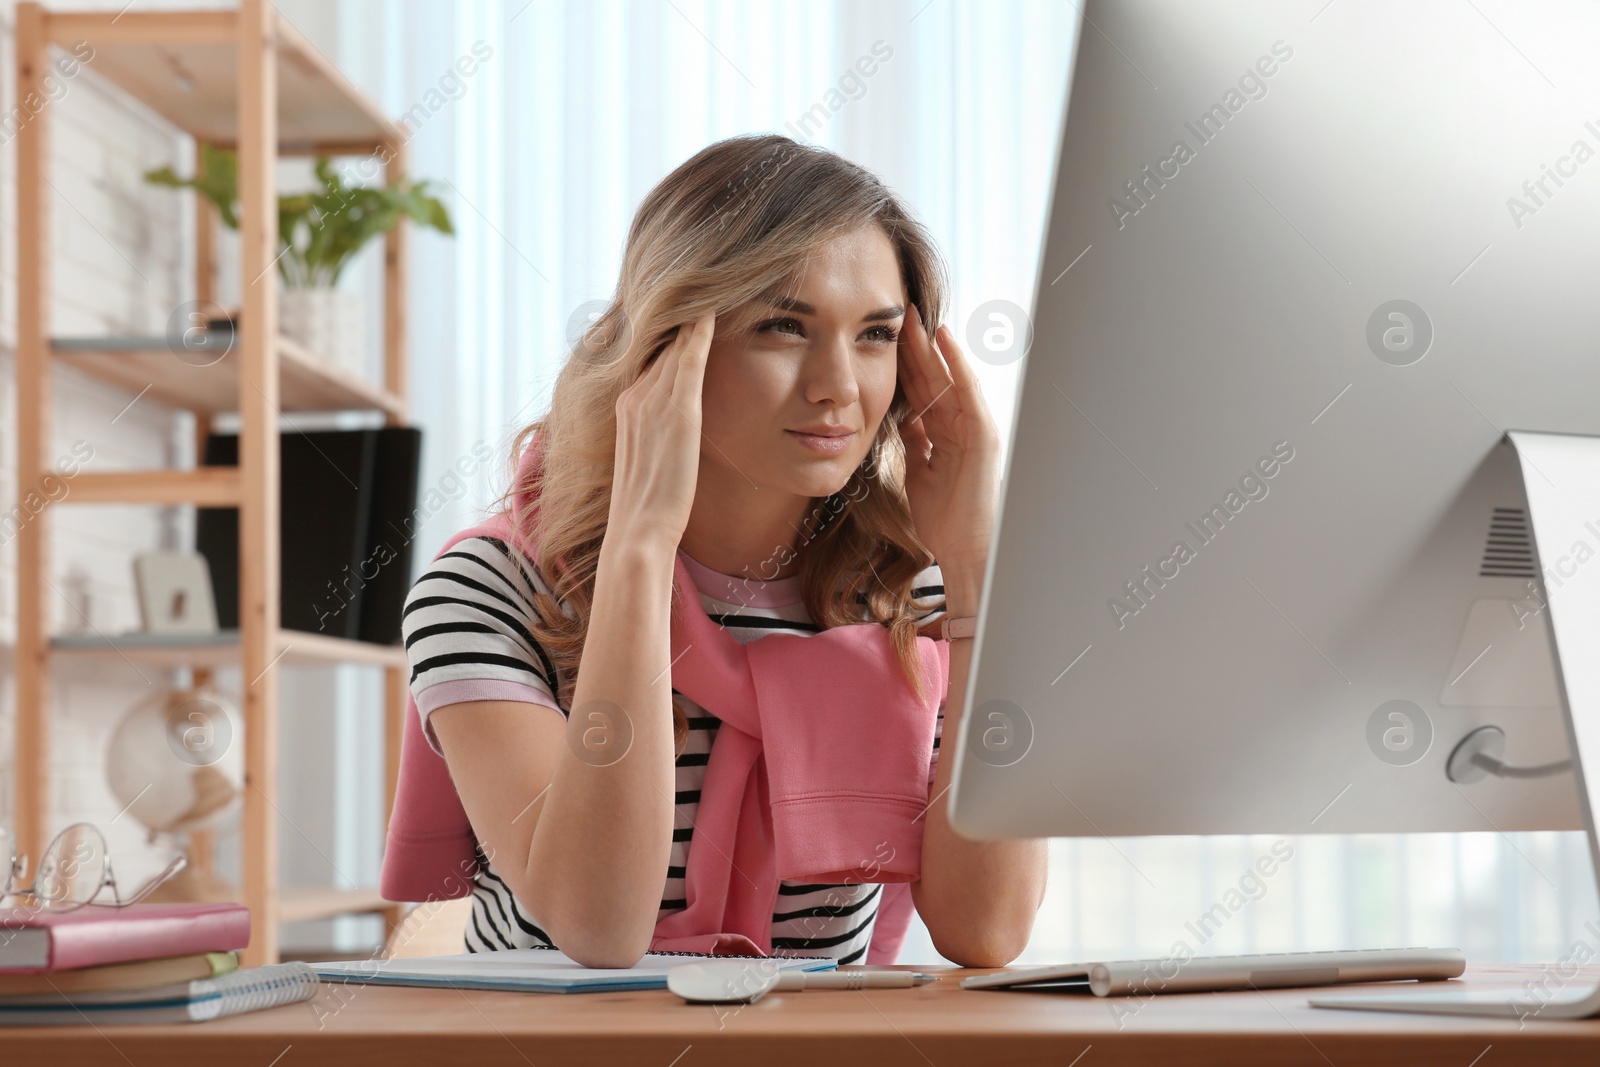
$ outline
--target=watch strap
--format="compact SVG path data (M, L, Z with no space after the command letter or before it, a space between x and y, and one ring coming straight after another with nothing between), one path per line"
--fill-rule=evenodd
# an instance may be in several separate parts
M942 620L941 633L942 639L947 640L974 637L976 632L976 617L972 616L953 618L947 616Z

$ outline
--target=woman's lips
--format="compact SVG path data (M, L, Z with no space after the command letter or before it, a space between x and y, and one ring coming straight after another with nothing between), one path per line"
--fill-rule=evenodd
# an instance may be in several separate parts
M832 437L787 430L785 432L797 440L803 446L821 455L838 455L846 451L855 436L854 432Z

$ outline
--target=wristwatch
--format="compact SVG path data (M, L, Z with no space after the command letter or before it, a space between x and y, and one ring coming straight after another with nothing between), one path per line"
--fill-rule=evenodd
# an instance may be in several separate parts
M942 620L941 631L942 639L947 640L974 637L976 632L976 617L971 616L958 618L952 618L947 616Z

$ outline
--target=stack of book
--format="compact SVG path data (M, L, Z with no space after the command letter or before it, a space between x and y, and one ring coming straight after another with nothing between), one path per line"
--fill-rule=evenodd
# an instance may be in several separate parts
M249 942L249 911L238 904L136 904L118 908L92 905L65 912L10 905L0 910L0 1025L105 1024L200 1021L308 999L316 992L318 978L308 965L296 962L239 970L237 952Z

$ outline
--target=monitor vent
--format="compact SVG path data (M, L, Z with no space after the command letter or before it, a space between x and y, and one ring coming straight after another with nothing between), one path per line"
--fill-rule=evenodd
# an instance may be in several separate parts
M1526 513L1523 508L1495 507L1493 511L1481 564L1480 576L1491 577L1537 578L1538 574L1533 555Z

